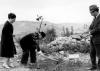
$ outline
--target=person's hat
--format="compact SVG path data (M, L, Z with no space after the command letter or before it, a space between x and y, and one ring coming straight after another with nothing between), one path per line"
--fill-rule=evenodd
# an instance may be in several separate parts
M96 5L92 5L89 7L90 11L95 11L100 8Z

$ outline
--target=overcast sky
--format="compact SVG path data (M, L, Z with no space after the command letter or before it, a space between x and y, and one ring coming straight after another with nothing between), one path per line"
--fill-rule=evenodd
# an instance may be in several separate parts
M7 19L7 15L9 12L13 12L17 15L17 19L15 20L20 21L18 20L23 21L24 19L24 21L28 20L29 21L35 21L36 16L37 18L37 13L38 15L42 15L44 18L44 20L56 23L90 23L92 19L92 18L89 12L89 6L92 4L98 4L96 5L100 6L100 0L0 0L0 24L5 22Z

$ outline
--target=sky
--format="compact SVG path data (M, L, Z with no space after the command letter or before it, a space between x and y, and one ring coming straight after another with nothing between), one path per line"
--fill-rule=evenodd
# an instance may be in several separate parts
M93 17L90 15L89 10L89 6L93 4L95 4L99 6L100 8L100 0L0 0L0 24L3 24L7 19L7 17L8 13L12 12L16 14L17 18L16 17L16 21L35 21L35 20L37 16L37 14L41 16L43 16L44 20L47 21L55 23L77 23L82 24L84 23L89 24L92 20Z

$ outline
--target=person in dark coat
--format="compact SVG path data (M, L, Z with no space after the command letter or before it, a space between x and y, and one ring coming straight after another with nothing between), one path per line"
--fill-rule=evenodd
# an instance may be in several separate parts
M92 23L89 28L91 36L90 38L90 42L91 48L90 55L92 66L90 69L90 70L94 70L98 68L100 68L100 20L99 7L96 6L98 5L91 5L89 8L91 14L94 18L93 22ZM98 58L98 64L96 64L96 55Z
M32 64L36 63L36 49L39 53L40 50L39 45L37 41L40 39L41 39L45 37L45 33L43 32L39 32L41 33L31 33L24 36L20 41L20 45L22 49L23 52L21 62L22 65L27 66L27 64L29 56L30 54L30 63Z
M4 67L9 68L10 68L10 58L14 57L14 54L16 54L16 51L13 39L13 25L11 25L15 22L16 18L16 15L13 13L9 13L8 16L8 21L6 21L4 25L2 30L1 41L1 50L0 55L1 57L5 57L6 59L6 60L3 65Z

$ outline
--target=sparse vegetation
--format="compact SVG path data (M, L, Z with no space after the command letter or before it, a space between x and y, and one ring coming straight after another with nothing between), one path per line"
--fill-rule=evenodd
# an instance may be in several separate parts
M69 36L74 34L74 30L72 25L71 27L71 29L70 31L68 27L64 28L64 27L63 25L63 29L62 36L66 37L65 36L69 37Z
M85 58L89 59L89 54L86 58L85 56L89 53L90 48L90 44L85 41L78 41L74 39L67 39L71 37L69 36L74 34L73 26L72 28L71 26L71 32L68 28L64 29L66 28L62 29L64 30L64 38L59 40L58 39L56 43L53 41L55 41L57 36L56 33L55 28L54 28L47 30L46 34L46 38L42 40L40 45L41 49L45 54L45 55L48 54L52 55L54 53L60 53L58 52L63 51L67 52L68 51L70 53L75 53L77 52L86 54L83 56L84 55L80 55L84 57L80 60L84 59L83 60L85 64L85 61L86 63ZM38 62L40 65L41 69L37 70L34 70L35 68L27 70L28 69L24 68L23 69L22 71L25 71L23 70L28 71L67 71L65 70L70 71L81 71L80 68L82 68L82 63L81 61L77 61L76 63L72 61L69 61L61 62L62 60L58 62L58 61L51 60L49 59L44 59L46 60L42 60L38 61ZM17 48L18 52L18 57L19 58L15 59L14 63L16 60L21 58L22 51L21 50L20 46L16 46L19 48ZM21 38L21 35L24 35L22 34L20 35L17 35L16 38L16 43L18 43L18 45ZM18 68L16 68L13 69L17 71ZM19 67L20 70L21 68L22 67ZM88 70L84 70L82 71L86 71ZM60 57L60 55L57 56ZM88 66L90 64L89 62ZM11 71L13 70L12 68ZM2 70L5 71L7 70ZM50 43L50 47L49 45ZM41 59L41 57L39 58ZM54 44L51 44L52 43Z
M57 36L56 33L55 29L54 28L50 29L47 30L45 39L42 41L48 44L49 43L55 40L56 36Z

